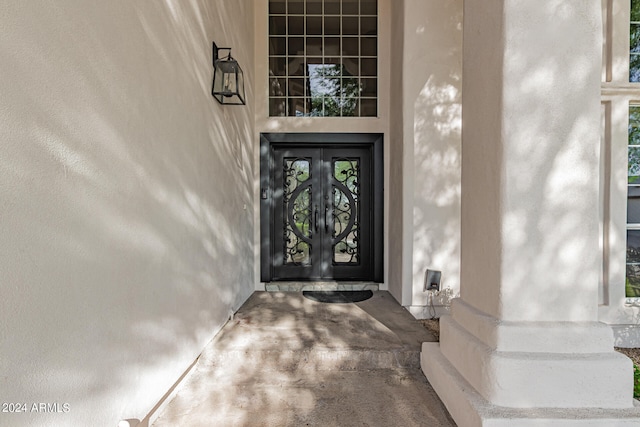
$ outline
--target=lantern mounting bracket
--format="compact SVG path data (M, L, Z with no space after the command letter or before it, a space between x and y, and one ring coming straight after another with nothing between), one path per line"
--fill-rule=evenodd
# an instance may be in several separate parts
M232 59L231 56L231 48L225 47L218 47L214 41L212 44L212 49L213 53L212 58L213 56L213 63L215 68L215 62L220 59L219 52L221 50L227 50L228 54L226 59Z

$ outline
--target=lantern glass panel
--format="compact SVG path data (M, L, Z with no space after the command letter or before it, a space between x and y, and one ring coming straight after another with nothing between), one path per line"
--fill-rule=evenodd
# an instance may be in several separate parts
M239 65L236 61L229 57L228 59L219 59L214 62L214 75L212 91L212 95L222 104L245 104L244 93L244 80L243 73Z

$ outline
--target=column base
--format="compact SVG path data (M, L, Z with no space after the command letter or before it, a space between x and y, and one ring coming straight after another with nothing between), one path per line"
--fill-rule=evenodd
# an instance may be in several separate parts
M456 423L461 427L510 427L516 425L520 427L538 427L542 426L565 427L582 427L586 426L601 427L628 427L640 425L640 404L636 401L632 402L633 407L608 409L596 408L508 408L495 405L483 398L460 374L441 352L439 343L423 343L421 358L421 367L427 378L449 411ZM527 384L522 384L522 393L526 394Z
M456 299L452 301L450 316L443 316L440 320L440 350L445 358L468 383L486 400L497 406L512 408L602 408L621 409L633 407L633 366L631 360L613 349L613 334L611 328L599 322L579 322L503 321L482 312L460 299Z

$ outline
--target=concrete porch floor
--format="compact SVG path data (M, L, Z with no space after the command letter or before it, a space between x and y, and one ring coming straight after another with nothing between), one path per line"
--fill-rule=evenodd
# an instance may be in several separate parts
M315 302L303 297L302 293L256 292L205 349L188 378L179 387L175 398L167 404L154 423L153 427L180 426L370 426L456 426L446 409L420 370L420 343L436 339L386 292L379 291L370 300L349 304L328 304Z

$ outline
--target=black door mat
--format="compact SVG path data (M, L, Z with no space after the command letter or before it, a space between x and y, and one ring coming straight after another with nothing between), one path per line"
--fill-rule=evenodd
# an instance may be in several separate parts
M303 296L313 301L325 303L352 303L364 301L372 297L374 293L370 290L363 291L303 291Z

